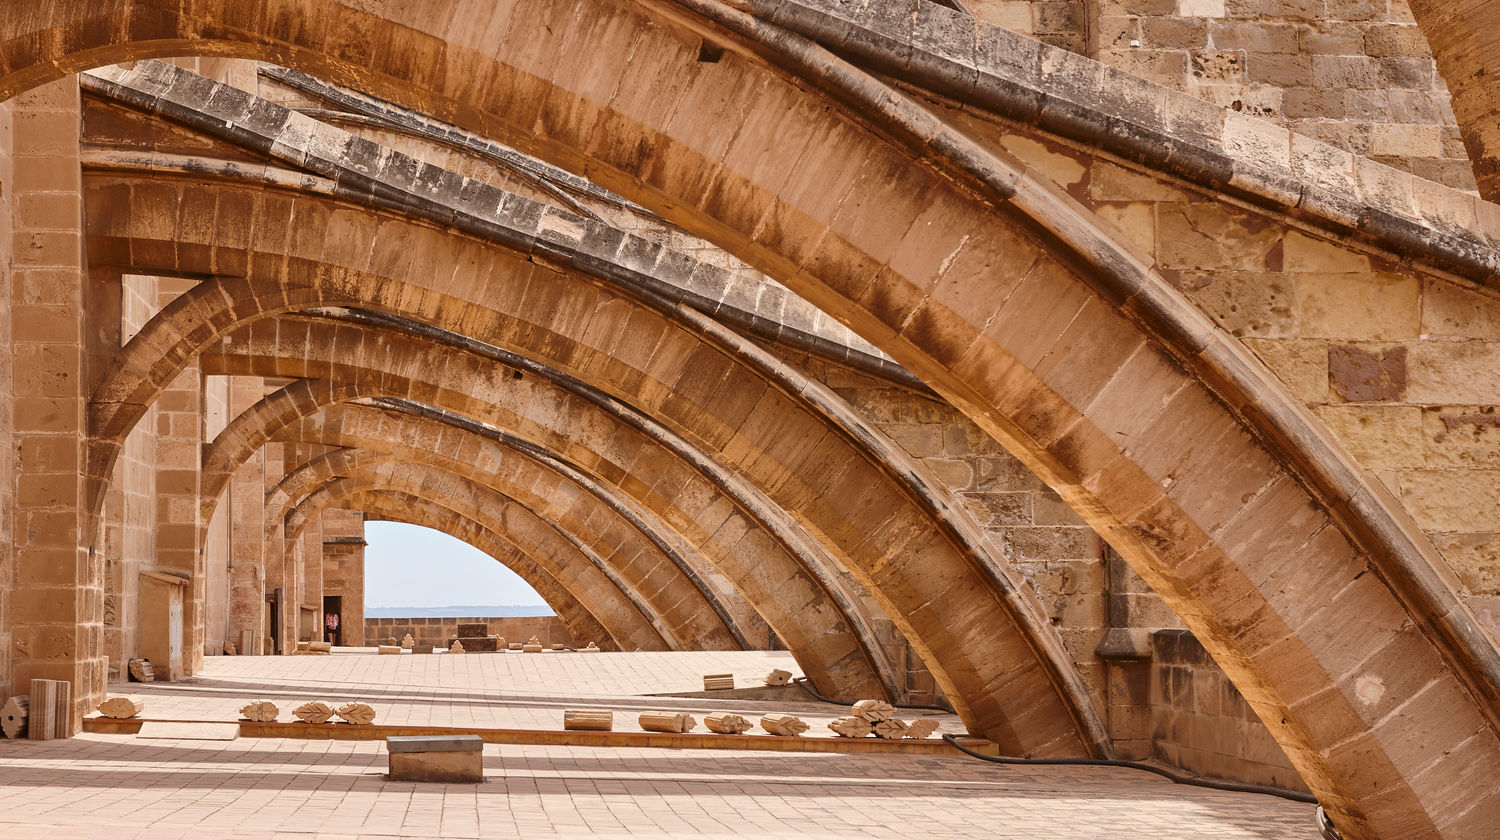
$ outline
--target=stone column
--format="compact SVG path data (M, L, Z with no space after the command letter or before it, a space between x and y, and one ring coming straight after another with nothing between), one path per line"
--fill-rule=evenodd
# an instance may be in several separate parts
M346 646L364 645L364 515L354 510L328 510L323 513L323 584L325 596L339 596L341 600L340 622L342 643Z
M156 399L156 566L192 576L184 595L183 616L183 666L188 675L202 669L206 632L206 596L207 578L203 551L204 537L199 501L203 428L203 386L200 366L194 361L184 368ZM193 285L193 281L160 278L158 288L158 311Z
M71 76L18 96L13 105L13 176L5 200L13 208L12 269L9 297L14 398L13 443L17 456L14 506L9 507L14 545L10 686L21 692L33 677L70 680L75 709L69 725L76 732L84 712L103 698L106 665L102 653L102 555L93 551L98 519L91 515L85 472L85 442L88 387L84 241L79 153L80 99L76 77Z
M12 621L12 589L15 583L13 525L11 517L3 512L15 510L15 474L14 449L11 445L13 430L12 401L0 399L0 694L7 697L16 693L11 682ZM11 276L13 233L13 219L10 201L0 201L0 296L7 304L11 302ZM9 195L13 192L12 139L12 102L0 103L0 197ZM8 304L0 314L0 393L13 393L10 311Z
M300 573L300 592L297 615L298 627L298 641L315 641L321 638L323 581L323 558L322 547L323 535L321 517L312 517L305 526L299 542L298 556ZM312 619L307 619L303 616L310 611L304 607L311 607ZM311 627L304 627L304 621L310 621Z
M265 593L270 594L280 591L279 616L275 626L265 628L265 638L275 637L280 643L265 653L273 655L288 652L287 641L294 636L288 632L287 614L295 614L295 575L287 572L295 569L295 563L290 560L283 521L274 523L264 534L262 548L264 563ZM264 485L261 490L263 508L265 495L285 474L289 450L294 451L296 446L269 442L263 447L264 459Z
M229 637L243 655L272 653L263 646L268 630L264 622L264 596L266 589L266 575L264 551L264 497L267 486L265 448L263 447L238 468L231 480L227 498L220 508L226 507L231 523L230 552L230 571ZM232 377L230 389L230 417L236 417L255 404L267 391L262 380L255 377ZM242 642L247 638L251 642L247 648Z

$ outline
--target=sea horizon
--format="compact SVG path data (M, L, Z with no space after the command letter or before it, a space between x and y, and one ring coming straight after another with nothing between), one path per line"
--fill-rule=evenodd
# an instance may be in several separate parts
M496 617L527 617L552 616L556 613L545 605L513 605L458 605L436 606L382 607L366 607L365 614L367 618L467 617L481 618Z

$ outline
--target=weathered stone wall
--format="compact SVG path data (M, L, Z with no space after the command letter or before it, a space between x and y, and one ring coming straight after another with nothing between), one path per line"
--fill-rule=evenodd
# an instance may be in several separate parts
M1286 789L1306 790L1304 783L1262 722L1195 638L1187 630L1160 630L1151 634L1153 656L1150 667L1150 717L1153 754L1157 759L1200 775L1248 782Z
M980 20L1034 37L1043 42L1078 53L1085 53L1089 48L1089 4L1082 0L964 0L964 7Z
M555 616L537 616L533 617L468 617L365 618L364 631L366 643L372 645L383 643L388 637L400 640L407 634L411 634L416 642L425 644L446 645L449 638L455 637L457 624L483 622L489 624L489 634L504 637L507 642L525 642L534 635L546 646L558 643L570 646L585 645L592 641L603 646L602 640L573 640L561 618Z
M1460 137L1448 90L1406 0L1307 2L1300 0L1096 0L983 0L965 5L980 19L1084 55L1229 109L1282 123L1294 131L1438 182L1463 189L1475 189L1474 173Z
M950 489L981 528L1034 589L1076 663L1102 704L1103 670L1093 651L1104 628L1102 542L1060 498L989 436L947 403L896 383L882 381L839 364L782 348L780 352L814 378L832 389Z
M13 607L12 596L15 579L15 560L12 517L6 513L15 507L15 453L10 443L13 433L13 400L0 398L0 696L8 697L12 694L11 665ZM0 201L0 300L9 303L12 299L13 209L10 201ZM13 165L12 102L0 103L0 195L9 194L13 188ZM8 304L0 314L0 394L14 394L11 350L11 316Z
M1500 294L1437 276L1381 257L1352 244L1309 231L1039 137L1018 133L952 113L1058 184L1154 262L1154 269L1253 353L1324 422L1343 446L1399 497L1463 583L1463 596L1492 633L1500 634L1500 507L1496 504L1500 453L1489 416L1500 401L1500 329ZM1452 226L1477 225L1475 206L1453 203L1440 205ZM1414 180L1403 189L1407 203L1439 187Z

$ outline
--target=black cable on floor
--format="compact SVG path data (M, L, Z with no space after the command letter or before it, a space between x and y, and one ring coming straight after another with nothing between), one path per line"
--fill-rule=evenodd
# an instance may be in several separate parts
M1099 766L1129 768L1152 773L1177 783L1233 792L1251 793L1274 796L1302 803L1317 804L1317 799L1311 794L1252 784L1217 780L1175 773L1169 769L1141 762L1107 759L1079 758L1022 758L986 755L970 749L962 744L951 734L945 734L941 737L955 748L970 756L993 763L1019 765L1073 766Z
M852 703L829 698L817 692L806 677L795 677L791 682L799 686L808 694L821 702L837 705L852 705ZM917 704L894 706L898 709L919 710L930 710L952 714L954 710L945 706Z

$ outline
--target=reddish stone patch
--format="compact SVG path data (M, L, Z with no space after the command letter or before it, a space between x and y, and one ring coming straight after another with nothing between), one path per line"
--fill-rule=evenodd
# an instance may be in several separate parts
M1375 351L1353 346L1339 345L1328 348L1329 377L1334 390L1344 399L1351 402L1395 401L1403 398L1407 379L1406 365L1407 351L1406 346L1397 346L1381 351Z

